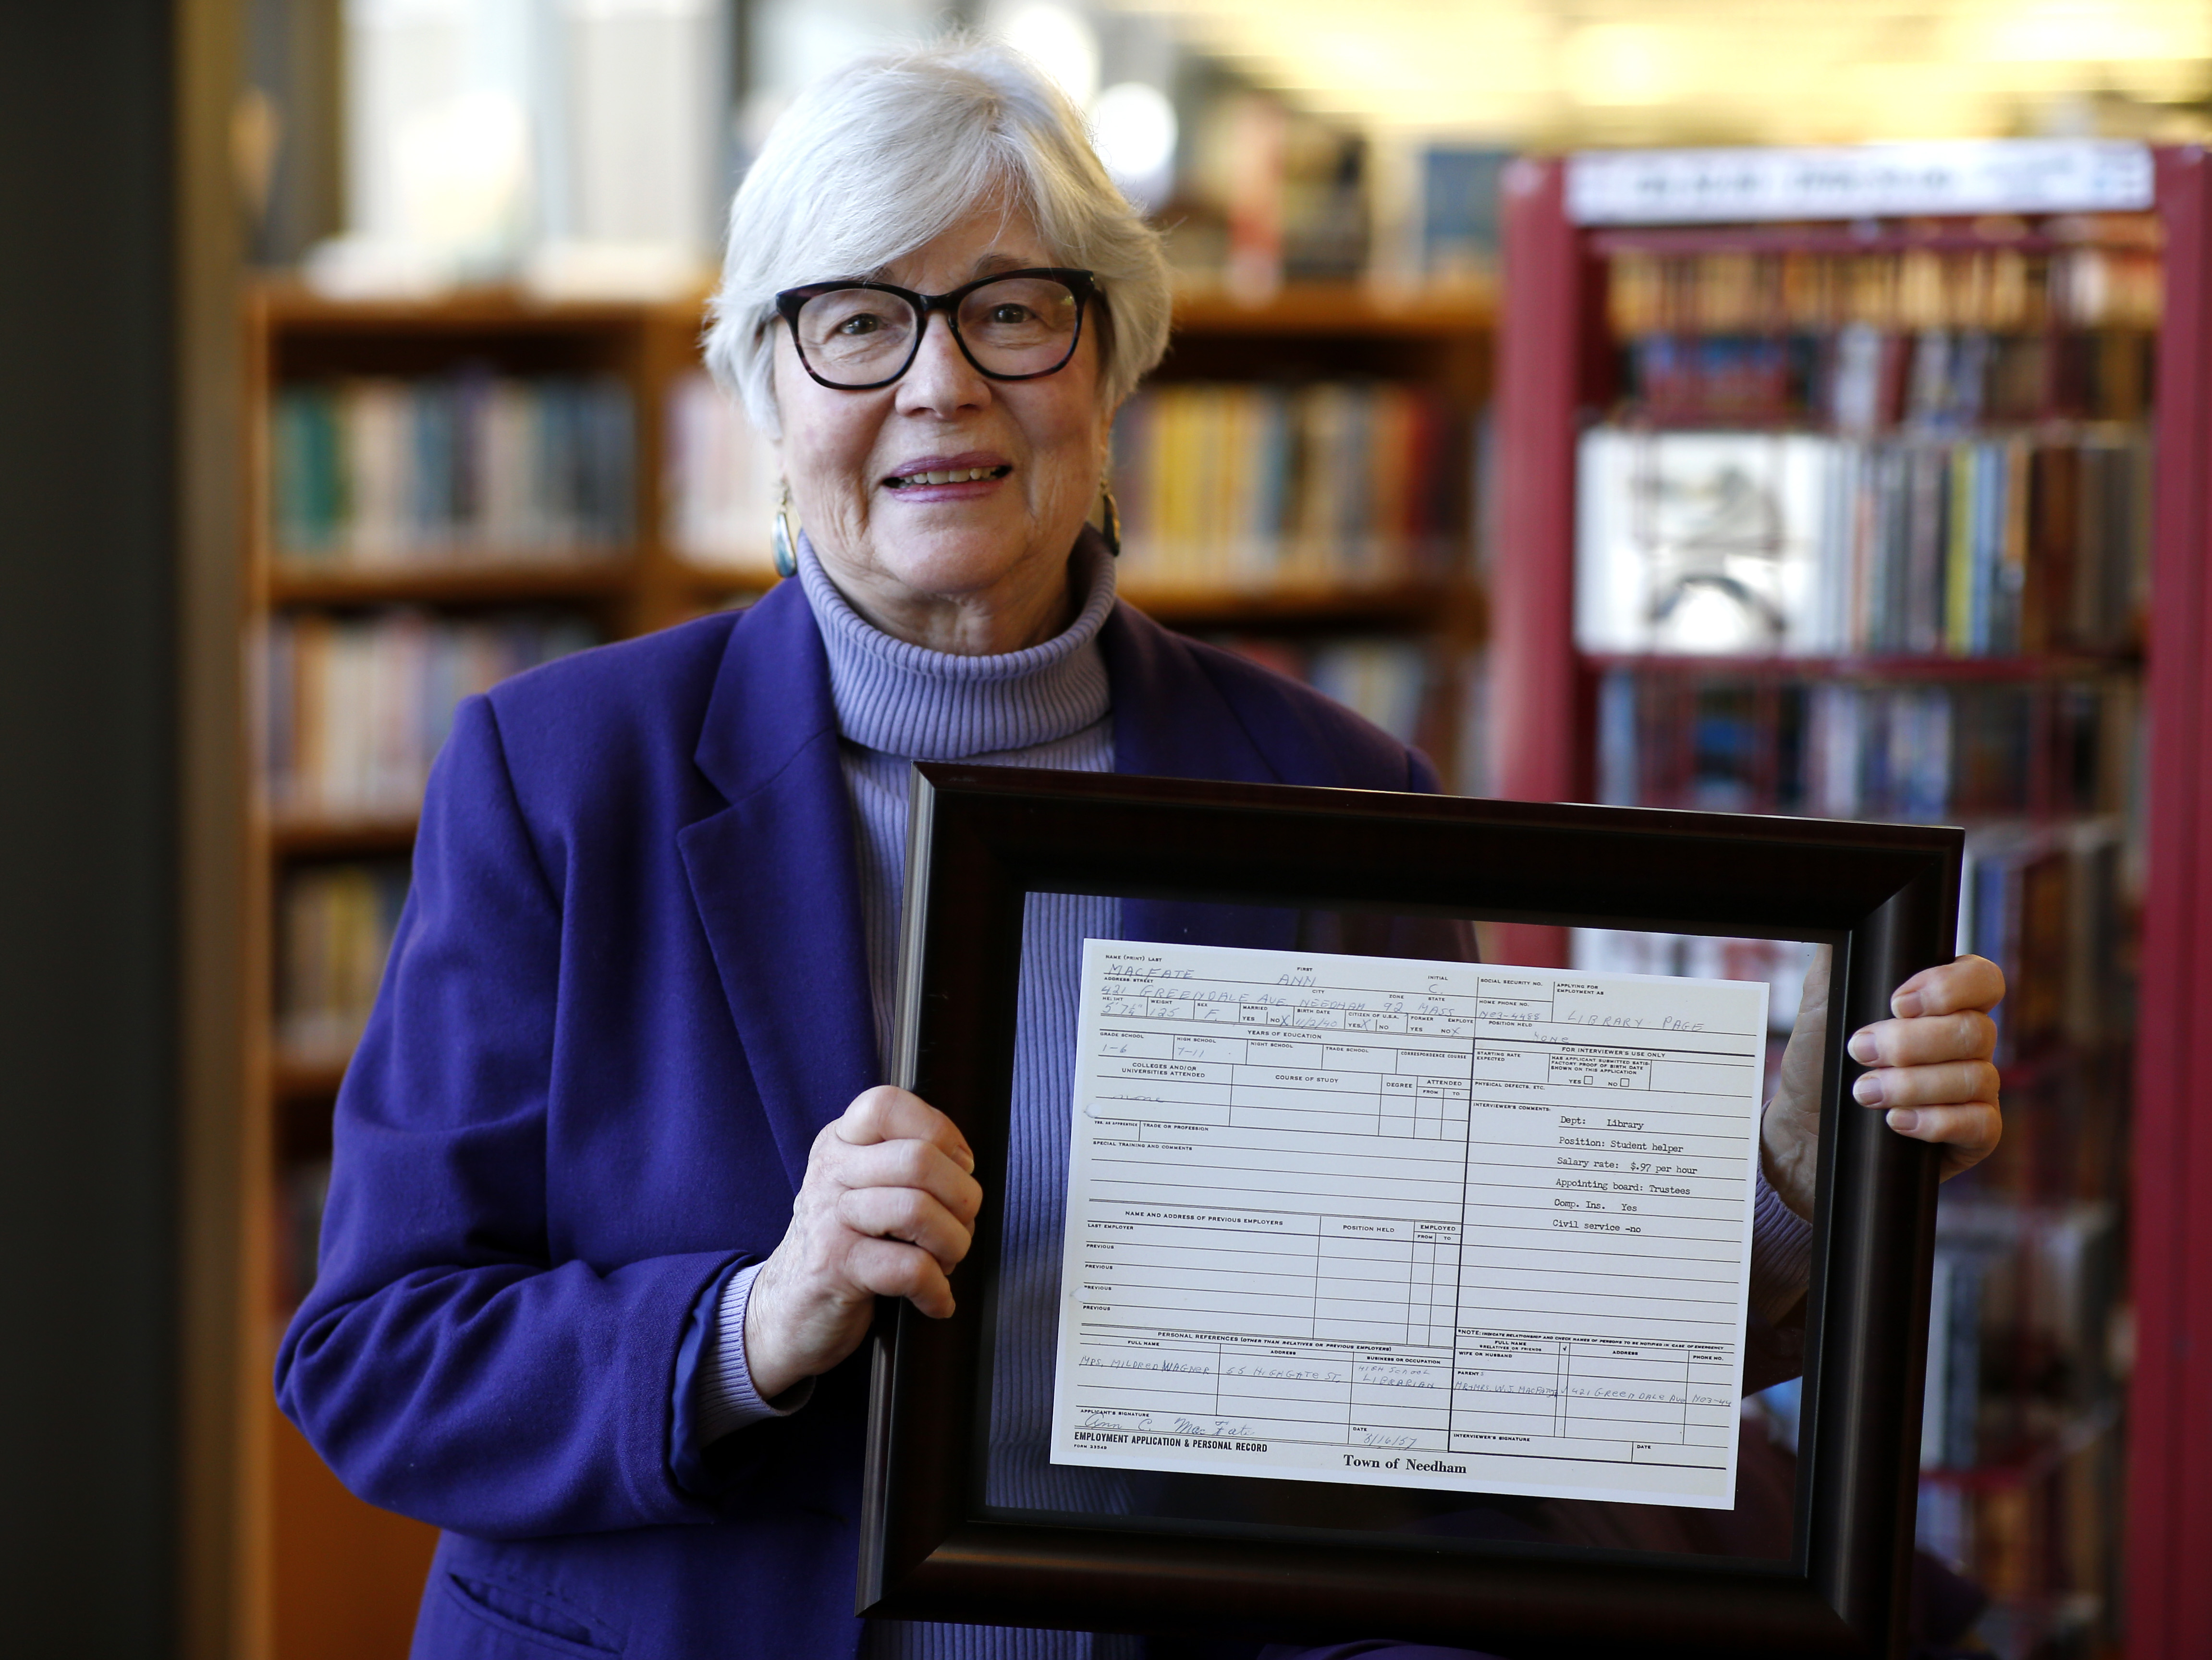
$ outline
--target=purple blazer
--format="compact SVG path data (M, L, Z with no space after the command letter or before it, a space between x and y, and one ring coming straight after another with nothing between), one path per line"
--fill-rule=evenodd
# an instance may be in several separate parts
M751 609L562 660L464 703L428 785L409 897L376 1008L339 1097L319 1278L283 1339L276 1376L280 1404L355 1493L443 1529L415 1639L416 1657L826 1657L851 1655L866 1359L840 1366L793 1418L746 1427L715 1449L716 1497L689 1492L672 1475L672 1386L693 1307L732 1265L763 1259L781 1239L814 1134L881 1076L872 1032L850 820L823 645L799 585L787 582ZM1437 787L1423 759L1320 696L1121 606L1100 635L1113 690L1116 767L1122 772L1400 790ZM1127 901L1124 923L1133 938L1217 938L1200 908Z

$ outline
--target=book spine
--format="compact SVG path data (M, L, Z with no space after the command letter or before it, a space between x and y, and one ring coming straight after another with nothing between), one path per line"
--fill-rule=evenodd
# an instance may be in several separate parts
M1115 443L1115 491L1123 508L1126 573L1171 587L1262 591L1276 586L1362 587L1442 570L1455 497L1449 416L1433 398L1401 386L1317 382L1298 386L1178 383L1140 392L1117 418Z

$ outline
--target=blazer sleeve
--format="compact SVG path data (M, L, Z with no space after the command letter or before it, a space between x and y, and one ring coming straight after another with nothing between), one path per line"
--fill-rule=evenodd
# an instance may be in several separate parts
M368 1501L471 1535L520 1537L713 1519L711 1511L677 1486L669 1465L672 1382L690 1314L734 1260L732 1254L694 1254L614 1263L554 1258L546 1201L546 1130L561 968L562 908L524 824L490 703L465 702L431 776L416 850L413 879L375 1008L339 1097L319 1279L282 1340L276 1373L279 1403L347 1486Z

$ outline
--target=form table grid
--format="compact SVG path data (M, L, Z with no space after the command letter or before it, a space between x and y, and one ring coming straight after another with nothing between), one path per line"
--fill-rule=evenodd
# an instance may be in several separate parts
M1175 1469L1225 1454L1248 1473L1347 1481L1412 1478L1510 1492L1516 1467L1547 1492L1564 1481L1613 1493L1632 1465L1655 1503L1724 1503L1732 1466L1765 1006L1764 986L1088 941L1054 1429L1056 1460ZM1414 1454L1467 1455L1480 1466L1445 1465Z

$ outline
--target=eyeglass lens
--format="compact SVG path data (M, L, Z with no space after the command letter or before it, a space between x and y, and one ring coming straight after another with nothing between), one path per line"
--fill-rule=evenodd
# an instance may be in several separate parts
M1044 374L1060 367L1073 353L1079 312L1076 296L1062 282L1036 277L1012 277L975 289L958 301L955 331L975 364L988 374L1013 377ZM914 307L896 294L855 287L834 290L810 298L797 314L797 340L808 367L826 380L841 386L864 386L890 380L902 371L916 350L919 319Z

